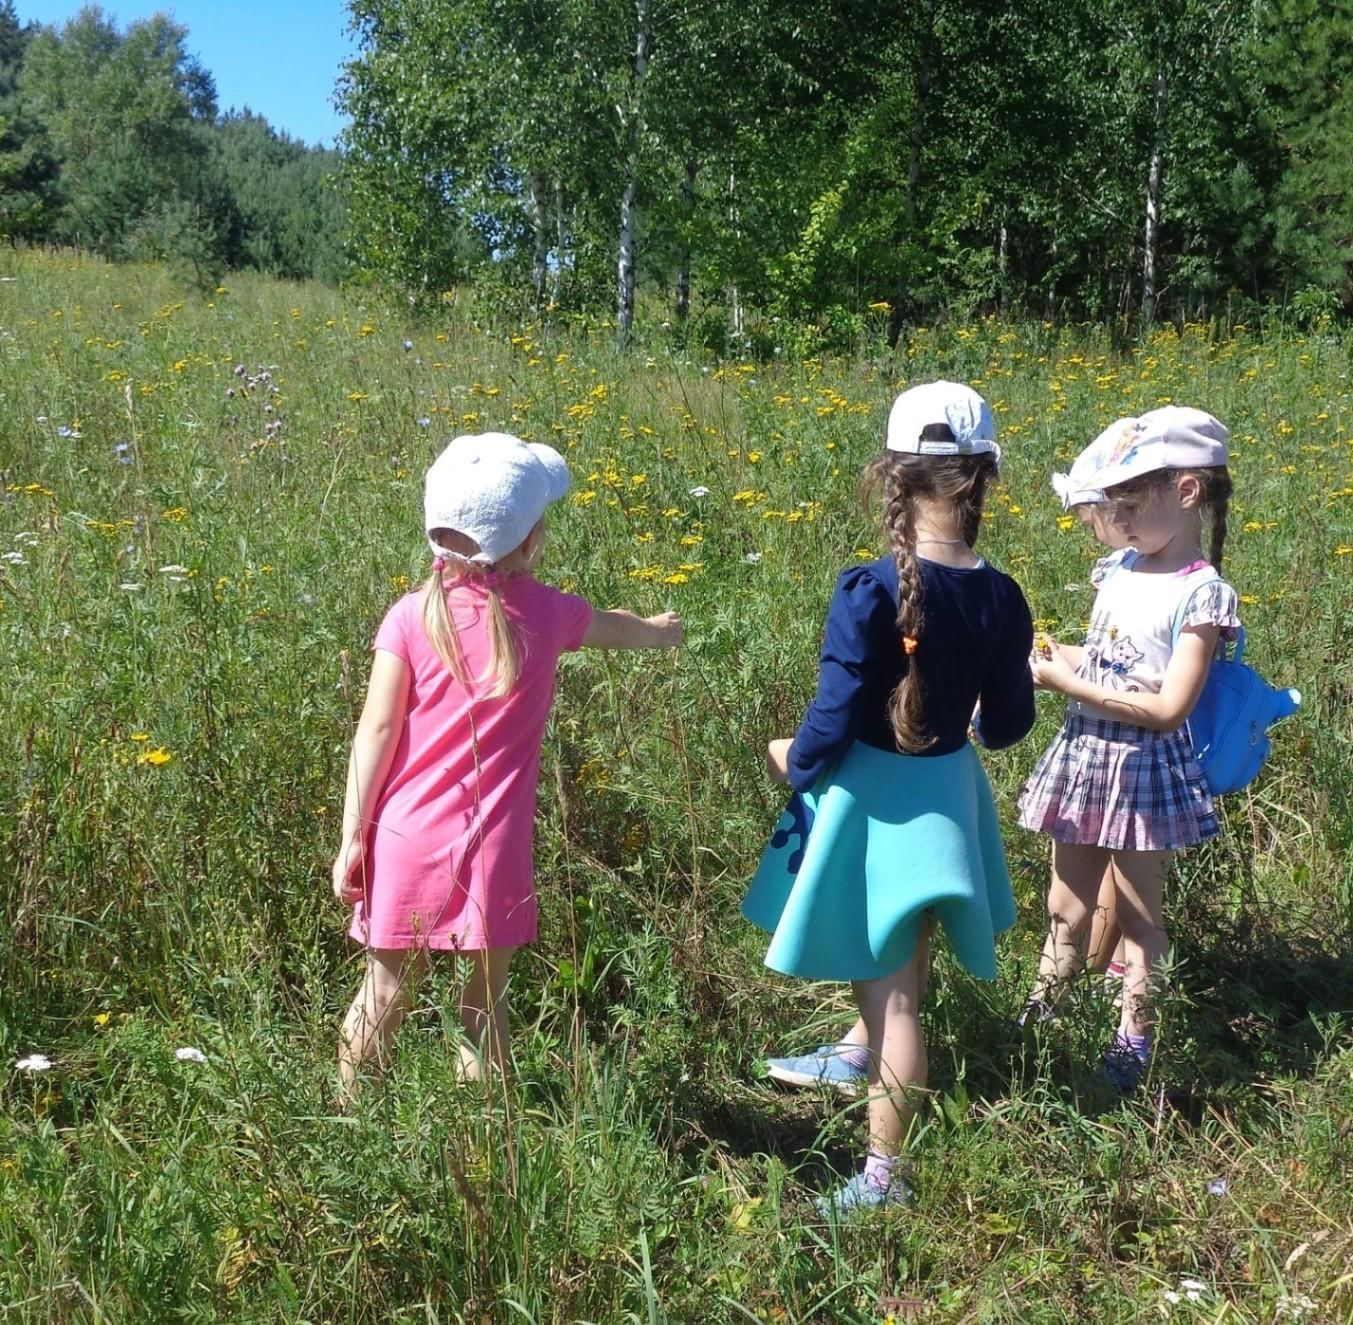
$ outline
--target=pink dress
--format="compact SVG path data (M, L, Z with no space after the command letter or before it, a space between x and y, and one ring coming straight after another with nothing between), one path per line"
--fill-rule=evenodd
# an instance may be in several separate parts
M405 595L388 612L372 645L404 659L411 671L408 713L384 788L375 806L368 861L367 894L354 908L350 937L375 948L479 949L518 946L537 938L537 908L533 877L533 834L541 742L554 694L556 666L561 652L579 649L592 617L591 605L522 574L496 580L518 647L522 670L512 692L498 699L472 697L488 685L461 687L434 651L422 625L422 592ZM482 586L462 583L447 593L470 676L483 675L488 655L487 594Z

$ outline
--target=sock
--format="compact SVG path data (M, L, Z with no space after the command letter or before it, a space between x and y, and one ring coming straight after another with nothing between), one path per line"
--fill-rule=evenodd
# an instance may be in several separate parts
M840 1059L848 1066L859 1071L868 1071L869 1057L868 1051L865 1047L846 1042L842 1042L837 1045L837 1052Z
M1121 981L1125 974L1125 966L1122 962L1114 961L1109 961L1105 974L1109 978Z
M892 1183L894 1172L899 1162L899 1156L885 1155L869 1152L866 1156L863 1169L863 1176L868 1183L882 1191L886 1191Z
M1126 1034L1120 1030L1115 1036L1113 1050L1125 1054L1130 1054L1140 1063L1145 1065L1149 1059L1152 1045L1152 1037L1150 1033L1143 1035Z

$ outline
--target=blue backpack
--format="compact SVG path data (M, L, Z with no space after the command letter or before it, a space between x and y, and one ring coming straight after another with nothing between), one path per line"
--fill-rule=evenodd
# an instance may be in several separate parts
M1185 726L1190 743L1211 794L1220 795L1239 790L1253 782L1268 755L1270 747L1268 730L1275 722L1296 712L1302 702L1299 689L1276 689L1242 660L1246 634L1241 627L1229 658L1225 645L1211 664L1204 689ZM1177 644L1192 593L1181 603L1174 622L1171 640Z

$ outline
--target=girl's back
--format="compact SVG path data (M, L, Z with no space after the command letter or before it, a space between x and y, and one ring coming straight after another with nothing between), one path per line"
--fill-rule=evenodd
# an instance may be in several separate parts
M527 940L517 933L535 929L531 860L540 746L552 701L559 654L579 648L593 616L589 603L524 575L497 576L494 583L517 642L520 672L510 692L499 698L480 697L488 683L460 684L435 651L423 623L422 594L408 594L391 608L373 644L403 659L411 671L407 716L375 814L369 869L371 905L357 904L352 933L365 939L374 930L389 947L413 938L432 947L506 946ZM489 661L488 582L472 576L446 590L468 677L485 677ZM420 932L403 934L415 914Z
M934 743L912 754L936 757L953 753L965 745L975 706L980 702L982 741L995 749L1019 740L1033 724L1033 696L1027 670L1033 631L1025 598L1013 579L985 562L962 568L920 558L924 626L909 656L897 624L899 580L896 560L891 555L842 572L827 620L818 693L796 738L791 780L796 787L810 786L851 738L882 750L898 751L888 701L914 659L921 674L925 727Z

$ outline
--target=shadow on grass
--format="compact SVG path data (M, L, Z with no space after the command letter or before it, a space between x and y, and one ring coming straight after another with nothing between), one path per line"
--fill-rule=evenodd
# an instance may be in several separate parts
M675 1104L676 1122L671 1142L676 1150L713 1146L733 1160L771 1155L796 1172L796 1181L810 1187L824 1186L857 1166L863 1103L854 1104L843 1096L826 1090L796 1090L779 1086L768 1080L748 1080L733 1085L719 1080L687 1084Z

